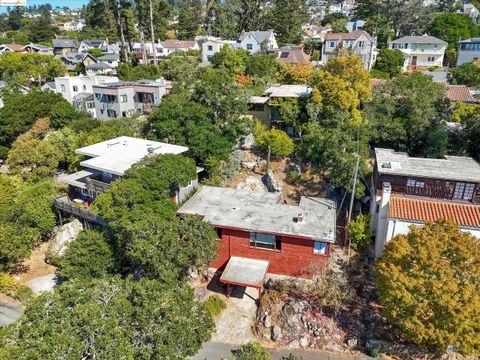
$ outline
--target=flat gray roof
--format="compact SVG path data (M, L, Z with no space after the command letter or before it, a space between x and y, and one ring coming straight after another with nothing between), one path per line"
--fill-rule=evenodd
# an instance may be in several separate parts
M92 158L79 163L84 167L106 172L120 176L133 165L148 155L155 154L180 154L189 151L187 147L136 138L123 136L112 139L77 149L75 152L79 154L91 157Z
M220 282L257 287L262 287L269 265L268 261L231 256L220 278Z
M99 172L94 170L90 171L91 170L82 170L71 174L59 176L58 181L62 182L75 187L82 188L86 189L86 182L87 178L99 174Z
M391 149L376 148L375 152L378 171L380 174L384 174L404 176L415 176L419 177L480 183L480 166L472 157L451 156L447 156L443 159L435 159L410 157L407 153L401 152L396 152Z
M251 96L249 102L249 103L254 104L264 104L268 102L269 101L269 97L253 96Z
M328 199L302 196L298 206L279 204L280 194L264 192L257 192L246 189L238 189L204 186L178 210L178 214L188 214L202 216L204 220L209 222L216 226L221 227L242 229L248 231L307 238L329 242L335 242L336 224L336 206L334 202ZM296 221L299 214L303 215L304 220L300 222Z
M312 89L306 85L273 85L264 92L266 96L273 97L291 97L296 98L305 97L309 97Z
M421 36L407 36L399 38L393 41L390 42L393 43L413 43L432 44L441 44L446 46L447 42L435 37L427 35L423 35Z

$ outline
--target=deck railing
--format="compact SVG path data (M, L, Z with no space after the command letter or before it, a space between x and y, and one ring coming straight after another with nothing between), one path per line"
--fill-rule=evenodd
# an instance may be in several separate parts
M106 226L106 222L98 215L87 209L78 206L73 203L68 197L69 196L63 195L65 196L58 197L54 199L54 206L59 210L72 215L88 221L92 223L97 224L102 226Z

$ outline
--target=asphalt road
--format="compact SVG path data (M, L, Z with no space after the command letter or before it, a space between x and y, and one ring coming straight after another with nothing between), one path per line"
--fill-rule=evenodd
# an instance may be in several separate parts
M23 313L23 310L4 302L0 302L0 327L6 326L7 325L13 322L19 318Z
M372 358L365 355L351 356L321 351L290 350L280 351L269 349L273 360L280 360L283 356L287 356L291 353L296 356L300 357L304 360L367 360ZM239 348L236 346L223 343L211 342L206 342L203 346L199 353L192 359L197 360L216 360L227 359L232 355L231 350Z

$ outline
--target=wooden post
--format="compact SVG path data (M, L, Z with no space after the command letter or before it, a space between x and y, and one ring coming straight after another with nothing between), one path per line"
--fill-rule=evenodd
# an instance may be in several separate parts
M63 220L62 216L61 211L57 209L58 214L59 218L60 225L63 225Z

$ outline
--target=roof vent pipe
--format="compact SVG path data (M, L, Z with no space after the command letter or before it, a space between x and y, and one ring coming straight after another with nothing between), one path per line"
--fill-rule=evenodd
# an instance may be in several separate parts
M304 217L302 213L299 213L297 216L297 223L302 223L304 219Z

